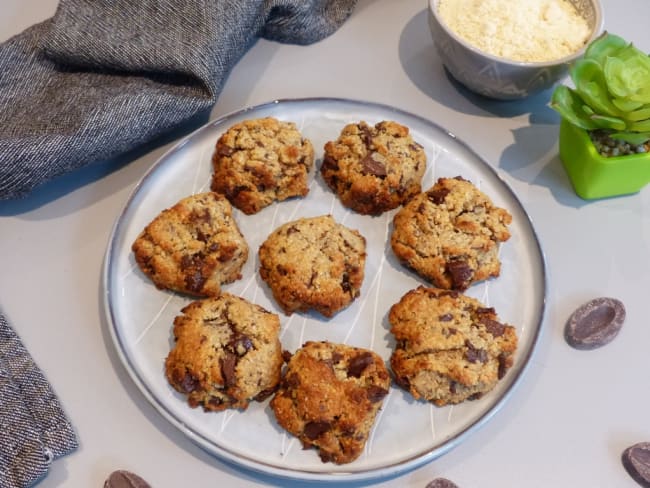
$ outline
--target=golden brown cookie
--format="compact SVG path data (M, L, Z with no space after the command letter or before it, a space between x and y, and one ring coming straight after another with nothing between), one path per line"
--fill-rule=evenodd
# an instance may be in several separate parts
M512 365L517 343L516 328L500 321L494 309L486 307L479 301L455 291L421 287L407 293L390 309L389 320L396 343L390 362L397 383L412 394L414 398L427 400L439 406L459 403L467 399L477 399L492 389Z
M212 160L213 165L212 190L224 194L233 205L247 214L254 214L274 202L307 195L308 191L308 174L314 162L314 151L312 143L302 136L293 122L286 122L269 117L258 119L246 120L229 128L218 140Z
M331 317L338 311L346 307L359 295L363 280L366 255L366 240L358 231L350 229L338 223L329 215L304 218L282 225L273 232L259 248L260 266L260 276L269 286L275 299L287 315L291 315L295 311L315 310L327 317Z
M247 259L249 248L232 215L231 205L224 197L216 193L209 192L193 195L183 199L172 207L161 212L141 233L132 245L136 261L141 270L161 289L168 289L196 296L214 296L219 294L222 284L231 282L241 277L240 271Z
M426 156L421 145L414 141L407 127L392 121L381 121L373 127L362 121L345 126L337 140L326 142L324 149L324 158L320 170L322 176L327 184L339 197L343 205L362 214L371 215L378 215L388 210L396 208L421 191L421 182L426 166Z
M507 226L513 220L507 210L494 206L490 199L470 182L460 177L452 178L440 178L433 187L415 197L394 215L391 245L393 251L400 261L439 288L465 290L473 283L492 277L499 276L501 263L498 254L499 243L508 240L510 236Z
M271 407L279 424L300 440L305 448L316 447L323 462L348 463L355 460L363 451L376 416L390 385L390 376L381 358L370 350L326 342L307 342L290 359L280 387L271 401Z
M282 350L279 338L280 322L278 316L244 299L224 292L221 296L194 301L182 309L182 314L174 319L174 333L175 343L165 362L165 374L170 384L179 392L186 395L189 405L194 408L200 405L206 410L218 411L230 408L246 409L251 400L262 400L271 395L279 383L283 363Z

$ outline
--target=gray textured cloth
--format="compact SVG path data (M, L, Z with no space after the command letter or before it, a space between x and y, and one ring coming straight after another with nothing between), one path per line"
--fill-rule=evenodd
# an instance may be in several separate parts
M49 383L0 311L0 488L20 488L32 485L44 476L53 460L68 453L77 447L77 440L74 431Z
M286 43L309 44L330 35L345 21L354 8L354 0L62 0L54 17L23 32L0 46L0 112L3 121L0 125L0 200L23 197L45 181L98 160L109 159L152 139L213 105L231 68L259 37Z

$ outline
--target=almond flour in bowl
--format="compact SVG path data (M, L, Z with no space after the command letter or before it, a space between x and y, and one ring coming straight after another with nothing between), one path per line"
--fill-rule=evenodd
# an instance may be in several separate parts
M453 32L470 44L483 51L494 56L520 62L541 62L550 61L568 56L584 47L593 33L587 21L568 0L455 0L439 0L438 11L441 18Z

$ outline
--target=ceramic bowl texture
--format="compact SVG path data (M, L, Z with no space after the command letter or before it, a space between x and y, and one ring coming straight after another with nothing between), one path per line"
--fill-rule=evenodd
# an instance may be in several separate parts
M550 88L567 75L570 63L583 55L586 47L564 58L546 62L519 62L497 57L482 51L470 44L452 31L439 16L438 9L439 0L428 0L428 19L433 40L441 60L453 78L472 91L490 98L504 100L521 99ZM587 21L592 32L587 45L602 32L603 24L602 10L598 0L570 0Z

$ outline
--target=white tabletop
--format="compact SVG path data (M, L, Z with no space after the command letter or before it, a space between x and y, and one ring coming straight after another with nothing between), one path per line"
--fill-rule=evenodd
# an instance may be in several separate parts
M210 117L280 98L339 97L372 101L392 105L434 121L462 139L495 168L516 193L534 223L546 256L548 291L542 336L523 379L504 405L489 422L448 453L430 463L392 479L371 482L374 487L423 487L434 477L447 477L463 488L508 487L638 487L622 468L621 451L636 442L650 441L650 375L647 361L650 327L647 322L647 293L650 288L650 188L631 196L587 202L575 196L557 154L558 116L547 107L549 92L522 102L486 101L461 90L448 79L434 53L427 25L425 0L361 0L351 18L332 36L312 46L283 45L261 40L238 62L228 79ZM53 386L79 435L80 449L54 463L40 487L98 487L114 469L129 469L141 475L155 488L187 486L301 486L293 482L256 474L228 464L202 450L166 421L136 388L117 356L104 315L101 282L102 263L112 225L133 188L146 171L173 143L205 121L200 121L118 161L103 162L47 184L25 200L0 203L0 306ZM579 305L599 295L620 298L627 308L627 319L619 336L605 348L579 352L566 344L562 334L567 317ZM605 29L626 37L646 52L650 51L647 23L650 5L646 0L604 0ZM0 21L0 42L54 13L56 0L3 0Z

